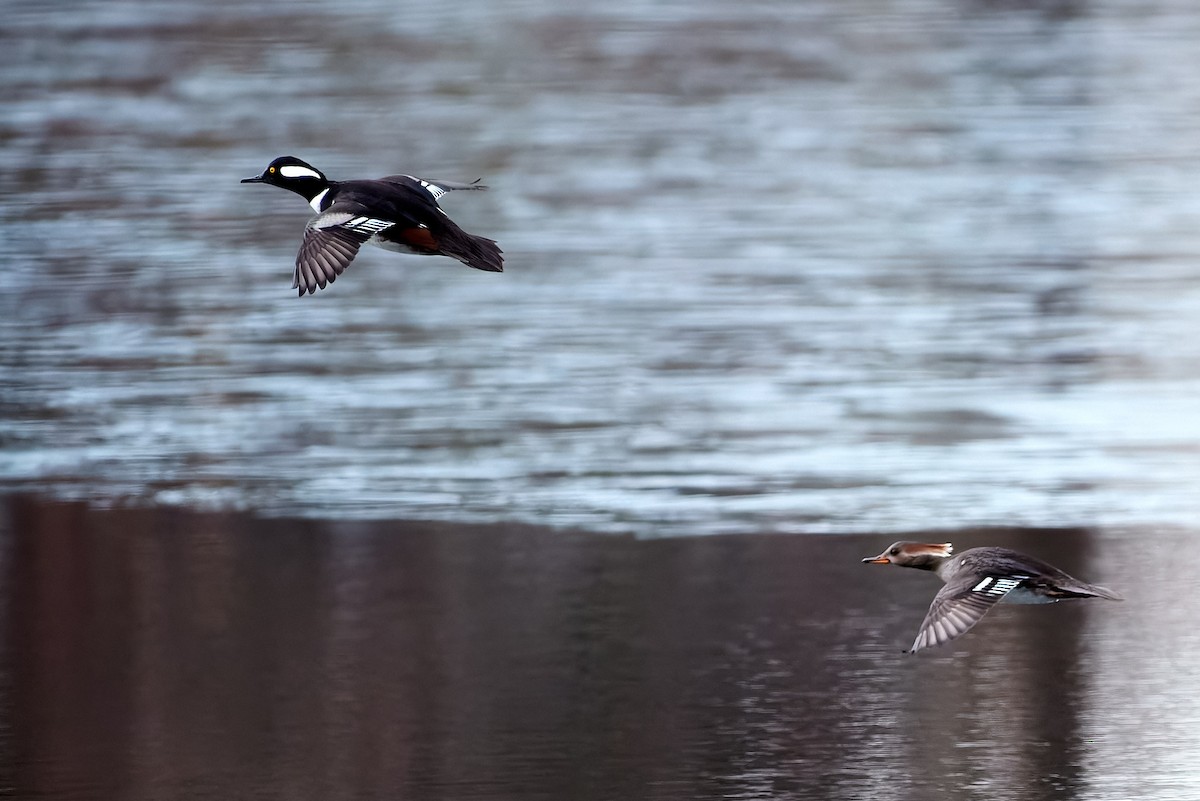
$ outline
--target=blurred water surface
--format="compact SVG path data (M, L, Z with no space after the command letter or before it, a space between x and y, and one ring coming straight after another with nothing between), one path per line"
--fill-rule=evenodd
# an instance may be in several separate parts
M765 2L453 3L61 0L7 3L0 38L0 163L5 290L0 297L0 484L95 501L255 508L270 514L505 520L653 535L761 531L878 531L995 523L1045 525L1192 522L1200 508L1200 336L1200 198L1195 179L1200 161L1200 7L1191 2ZM237 183L283 152L304 156L337 179L398 172L487 181L494 191L444 199L464 229L499 239L508 256L504 275L478 274L449 261L365 251L335 287L300 301L287 286L307 208L290 193Z

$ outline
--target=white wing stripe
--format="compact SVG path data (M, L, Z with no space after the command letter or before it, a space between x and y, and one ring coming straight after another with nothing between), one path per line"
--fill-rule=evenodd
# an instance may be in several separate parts
M379 233L395 224L391 221L375 219L363 216L360 216L341 223L341 227L358 232L372 234Z
M1005 595L1019 585L1023 579L1017 578L1005 577L996 579L994 585L986 590L987 594L992 595L1001 596Z
M447 193L448 190L441 187L431 182L410 175L405 177L410 178L418 183L432 196L435 201Z

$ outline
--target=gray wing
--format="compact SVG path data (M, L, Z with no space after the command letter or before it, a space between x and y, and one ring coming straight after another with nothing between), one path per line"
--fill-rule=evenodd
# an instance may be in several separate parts
M307 292L311 294L333 282L348 267L362 245L374 235L394 225L391 221L380 220L339 209L336 204L328 210L310 220L306 227L303 240L297 255L292 287L302 296Z
M486 190L488 187L479 183L480 178L472 182L460 182L418 178L410 175L394 175L386 176L379 180L419 187L428 192L435 201L450 191L461 190Z
M967 632L997 603L1029 577L1025 575L989 575L967 574L948 583L936 594L909 653L914 653L924 648L943 644Z

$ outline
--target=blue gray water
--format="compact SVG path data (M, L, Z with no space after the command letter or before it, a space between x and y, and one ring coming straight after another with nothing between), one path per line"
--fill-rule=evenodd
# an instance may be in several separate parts
M418 3L67 1L6 6L0 75L5 291L0 297L0 485L100 503L164 503L318 516L508 521L655 535L764 531L898 531L940 526L1192 523L1200 509L1200 336L1200 199L1195 178L1200 160L1200 10L1190 3L805 2ZM503 276L369 249L332 289L299 301L289 288L292 261L308 209L289 192L237 183L283 152L303 156L337 178L404 172L485 181L493 190L443 201L464 229L499 239L508 256Z

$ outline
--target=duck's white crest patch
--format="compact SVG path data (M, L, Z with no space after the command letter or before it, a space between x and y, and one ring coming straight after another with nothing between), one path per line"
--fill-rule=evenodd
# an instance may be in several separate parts
M330 189L326 188L319 193L310 200L310 205L314 211L319 212L321 211L321 203Z
M297 165L284 165L279 168L280 174L286 178L311 178L320 179L322 176L313 169Z

